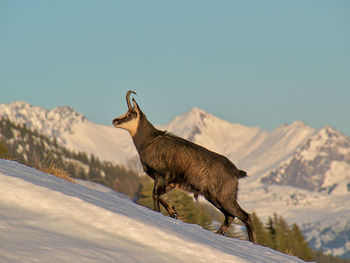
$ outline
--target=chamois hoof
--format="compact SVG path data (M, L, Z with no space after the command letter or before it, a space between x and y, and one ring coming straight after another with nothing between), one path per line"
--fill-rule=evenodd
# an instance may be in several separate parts
M216 234L223 235L225 234L225 231L222 229L218 229L216 233Z
M176 210L174 205L172 205L171 210L173 211L170 215L171 218L173 218L177 219L178 218L178 214Z
M172 214L171 213L170 217L176 219L178 218L178 214L176 212Z

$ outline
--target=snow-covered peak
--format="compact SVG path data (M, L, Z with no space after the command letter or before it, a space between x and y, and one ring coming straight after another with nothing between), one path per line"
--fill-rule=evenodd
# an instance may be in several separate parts
M68 106L59 106L49 110L44 109L38 106L34 106L28 103L20 101L15 101L17 102L12 102L8 104L0 104L0 116L7 117L14 121L18 122L22 121L26 121L30 119L44 119L46 118L50 120L72 121L77 122L81 122L85 120L85 116Z
M325 125L319 132L319 134L325 138L330 138L334 139L337 138L337 140L346 140L348 139L346 135L343 134L337 130L333 127L328 125Z
M4 117L9 119L15 123L24 125L29 128L37 131L50 137L59 137L61 134L72 131L72 127L76 124L82 123L86 119L84 115L75 111L71 108L67 106L63 106L54 108L50 110L47 110L37 106L33 106L28 103L19 101L6 104L0 104L0 117Z
M175 119L165 126L167 129L172 131L172 132L181 136L184 136L187 132L188 134L188 129L191 129L191 127L195 127L199 129L207 126L206 122L209 120L213 120L217 118L212 115L207 113L203 110L199 108L194 108L189 111L183 114L176 117Z
M163 127L167 130L177 135L201 145L211 150L225 155L229 157L236 156L243 145L247 145L249 141L256 137L267 132L257 127L250 127L235 123L231 123L214 116L214 115L207 113L203 110L198 108L193 108L193 109L183 114L178 116L171 122Z
M291 125L293 127L306 127L307 126L303 121L298 120L294 121Z
M48 111L48 116L53 118L58 117L61 119L73 119L73 118L78 120L79 118L82 122L85 118L84 115L76 111L70 107L68 106L61 106L57 107L52 109L53 110Z
M302 147L298 153L299 160L309 161L313 160L319 155L326 156L333 155L334 157L340 155L350 155L350 138L349 138L330 126L326 126L321 129L313 136L308 140L306 144Z
M203 122L206 120L204 119L217 118L212 115L206 112L202 109L198 108L193 108L187 112L186 113L182 115L182 118L187 120L190 121L198 121Z
M282 135L294 133L314 132L315 130L311 127L305 124L304 122L298 120L288 124L287 123L277 127L271 133L279 134Z
M303 144L298 148L288 160L262 178L262 182L266 184L277 184L294 186L314 191L327 191L331 193L336 189L335 193L344 193L348 194L347 185L350 181L349 175L350 169L350 138L344 135L330 126L326 126L316 132Z

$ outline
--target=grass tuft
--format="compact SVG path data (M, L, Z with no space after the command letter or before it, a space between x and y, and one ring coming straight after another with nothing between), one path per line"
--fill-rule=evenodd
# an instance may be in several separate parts
M39 170L45 173L53 175L59 178L61 178L73 183L75 183L75 180L73 180L68 172L57 166L57 165L54 161L50 160L46 161L42 161L36 160L34 164L34 167Z

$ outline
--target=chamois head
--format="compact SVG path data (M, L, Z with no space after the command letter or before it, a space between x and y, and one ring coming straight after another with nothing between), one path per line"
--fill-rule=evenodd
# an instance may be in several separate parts
M126 100L128 108L127 112L124 114L114 119L112 123L115 127L120 128L127 130L130 134L132 137L136 134L140 119L140 116L142 113L138 105L134 99L135 98L132 99L133 103L133 107L130 101L130 95L131 93L136 94L133 90L129 90L126 95Z

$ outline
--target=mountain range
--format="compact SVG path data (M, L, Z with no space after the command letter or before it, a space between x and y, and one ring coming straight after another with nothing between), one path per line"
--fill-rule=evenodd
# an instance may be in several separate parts
M157 127L187 139L226 156L241 169L247 171L249 177L240 181L239 199L243 207L250 211L255 210L261 219L266 219L275 212L287 219L288 223L298 223L311 246L323 252L350 258L350 210L349 206L350 194L350 138L329 126L317 130L300 121L282 125L271 131L267 131L258 127L249 127L220 119L198 108L194 108L188 112L178 116L168 124ZM36 107L24 102L15 102L0 105L0 116L8 119L57 140L59 144L78 152L93 154L101 159L133 167L137 158L137 153L127 132L113 127L94 123L69 107L59 107L49 110Z

